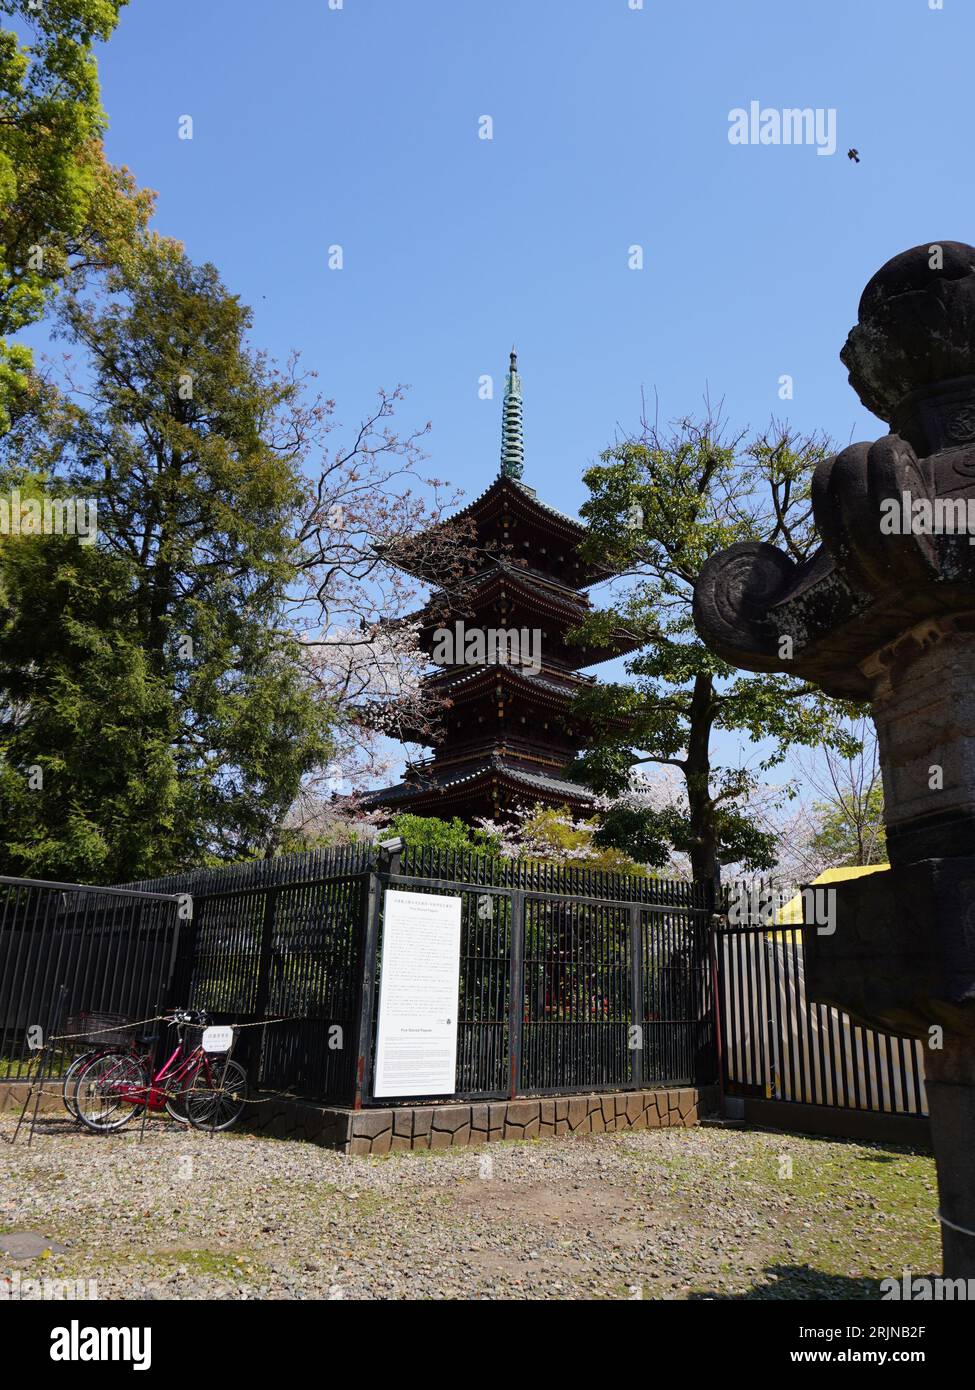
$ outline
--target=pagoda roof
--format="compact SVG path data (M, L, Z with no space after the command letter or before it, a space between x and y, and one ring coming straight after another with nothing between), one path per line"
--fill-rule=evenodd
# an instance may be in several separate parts
M554 520L566 535L572 535L580 543L586 536L585 526L578 519L544 502L539 498L536 490L520 480L500 473L487 488L457 515L462 516L470 515L475 518L492 515L499 511L506 501L517 508L523 515L535 515Z
M532 601L541 599L565 609L573 615L581 618L590 607L588 596L571 587L560 582L548 574L509 558L500 558L488 567L460 582L451 596L458 602L463 600L468 591L479 596L484 590L491 591L504 585L514 588Z
M499 682L509 691L515 691L528 696L535 704L552 709L561 714L567 713L573 699L578 692L594 683L595 677L580 676L573 672L555 672L547 667L538 675L507 662L473 667L448 668L425 678L431 689L453 706L469 703L493 694ZM400 734L401 738L428 746L435 746L439 740L428 730L404 730Z
M418 622L427 627L444 626L445 615L449 612L449 620L476 613L484 606L496 601L502 592L520 598L527 607L564 620L567 625L579 625L590 610L588 598L571 588L516 563L500 561L490 567L464 579L446 596L441 592L434 594L421 609L407 616L406 622Z
M476 614L480 606L494 601L503 592L521 599L526 607L565 623L566 629L580 625L591 609L588 597L529 567L510 562L499 562L489 569L480 572L465 581L451 594L448 608L444 609L442 597L433 596L423 608L410 615L405 621L420 623L423 630L428 632L448 625L465 613ZM575 666L595 665L640 647L639 639L617 629L608 644L567 644L578 656Z
M532 524L538 531L556 536L573 549L577 548L587 536L586 528L579 520L541 501L535 490L520 480L500 473L485 490L454 515L430 528L426 534L431 535L468 520L479 526L487 524L507 508L519 518ZM401 567L404 571L424 580L436 582L436 576L429 573L423 562L399 562L394 551L388 551L388 558ZM581 582L589 582L609 574L611 570L578 557Z
M539 693L550 702L553 697L563 704L571 700L578 691L594 683L594 678L581 676L573 672L555 672L550 668L543 667L542 672L537 674L510 663L497 663L468 668L451 669L445 672L428 678L431 685L439 694L455 699L458 690L473 697L485 685L492 686L500 680L508 685Z
M562 673L546 667L539 675L509 663L445 670L442 674L426 678L437 695L454 707L473 702L492 694L499 681L508 691L523 694L541 708L547 708L562 716L569 713L572 701L579 691L595 684L596 678L567 671ZM429 731L404 731L399 735L408 741L417 742L426 746L439 746L439 739ZM610 720L607 727L623 730L629 727L627 720ZM589 722L574 716L575 724L590 728Z
M365 804L381 805L449 799L460 795L467 796L476 791L496 784L513 791L535 792L535 797L553 804L563 802L578 805L595 805L598 798L593 792L577 783L554 775L530 772L500 755L496 754L458 770L426 771L422 780L405 780L393 786L364 794L362 799Z

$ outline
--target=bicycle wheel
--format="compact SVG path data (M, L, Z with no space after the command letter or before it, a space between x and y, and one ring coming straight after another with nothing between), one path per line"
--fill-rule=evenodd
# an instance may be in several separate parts
M165 1105L166 1111L173 1120L184 1126L188 1126L190 1122L186 1112L186 1089L181 1086L176 1091L168 1093Z
M77 1056L70 1064L63 1078L62 1097L64 1105L70 1115L77 1120L78 1114L75 1102L75 1091L80 1074L84 1069L98 1054L98 1049L92 1049Z
M75 1092L75 1104L79 1120L90 1130L100 1133L112 1132L120 1129L145 1109L149 1080L148 1072L143 1062L128 1052L106 1052L98 1055L86 1066L79 1076Z
M212 1132L227 1129L239 1119L247 1101L247 1080L243 1066L232 1060L225 1062L218 1058L209 1067L205 1064L200 1066L189 1089L185 1093L185 1112L190 1123L196 1128Z

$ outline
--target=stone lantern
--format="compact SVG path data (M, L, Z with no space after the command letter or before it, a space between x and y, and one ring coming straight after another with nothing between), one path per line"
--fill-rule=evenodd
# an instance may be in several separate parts
M975 1279L975 247L943 241L914 248L891 259L869 280L860 300L858 320L840 354L859 399L892 431L877 442L853 444L817 467L812 486L814 517L823 545L801 564L767 543L741 543L710 559L695 592L695 625L709 647L737 668L789 673L833 695L869 702L878 729L890 870L837 884L834 933L803 932L809 997L845 1010L863 1024L922 1040L939 1186L945 1274Z

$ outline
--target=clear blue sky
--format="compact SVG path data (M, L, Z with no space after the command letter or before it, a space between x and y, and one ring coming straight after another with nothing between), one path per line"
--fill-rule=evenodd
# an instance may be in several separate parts
M666 417L698 407L706 382L735 422L758 425L785 408L777 396L779 375L794 376L793 422L837 436L873 437L877 426L850 391L838 355L865 280L890 255L922 240L975 240L971 83L975 6L958 0L932 12L925 0L649 0L636 12L623 0L346 0L339 11L323 0L133 0L100 58L110 156L159 193L157 226L184 240L193 258L210 259L256 312L255 339L279 356L298 346L351 425L379 385L403 380L413 387L405 418L433 421L431 449L436 469L473 493L497 468L500 403L476 396L481 373L502 375L511 341L518 345L526 399L527 482L570 511L584 499L581 472L621 425L635 424L641 387L658 390ZM767 106L836 107L839 150L830 158L804 146L731 146L728 112L755 99ZM327 246L344 246L345 270L327 270ZM627 247L645 247L645 270L627 269ZM478 116L493 116L494 141L477 139ZM178 140L178 118L193 116L194 140Z
M280 358L297 346L351 427L381 385L412 384L403 422L433 421L431 470L475 494L498 468L501 379L511 341L517 342L525 392L526 476L546 500L574 512L585 498L580 474L617 431L636 426L642 387L658 391L665 419L698 408L706 384L735 424L762 426L773 412L844 442L884 432L854 397L838 356L865 281L890 255L919 242L975 239L971 79L975 13L971 0L945 0L941 12L922 0L650 0L638 11L625 0L346 0L338 11L323 0L133 0L100 60L110 156L159 193L157 227L183 240L194 259L211 259L256 313L255 340ZM830 158L807 146L733 146L728 139L728 113L757 99L763 106L836 108L838 149ZM488 372L499 386L495 401L478 400L477 379ZM795 398L785 406L776 395L783 373L794 376ZM327 247L342 244L346 268L328 271ZM645 247L644 271L627 269L627 248ZM493 118L493 141L476 138L481 115ZM182 115L194 118L193 141L177 138Z

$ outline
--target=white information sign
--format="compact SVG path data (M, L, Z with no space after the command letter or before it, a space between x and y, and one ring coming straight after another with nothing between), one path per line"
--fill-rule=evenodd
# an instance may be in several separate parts
M459 1000L461 897L389 890L385 893L376 1065L374 1093L377 1097L392 1096L453 1094L456 1086L457 1015Z
M229 1026L210 1026L204 1030L202 1038L202 1046L204 1051L208 1053L224 1053L229 1051L233 1043L234 1037L234 1029Z

